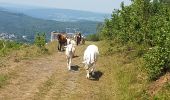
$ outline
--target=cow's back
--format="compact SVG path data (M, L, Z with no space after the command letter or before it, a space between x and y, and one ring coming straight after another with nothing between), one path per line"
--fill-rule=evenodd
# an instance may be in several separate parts
M87 64L91 64L97 61L97 58L99 54L98 47L94 45L89 45L86 49L84 53L84 59L83 57L84 60Z

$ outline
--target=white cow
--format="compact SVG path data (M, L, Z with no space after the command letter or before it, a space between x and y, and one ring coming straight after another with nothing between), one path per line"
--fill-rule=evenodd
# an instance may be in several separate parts
M76 41L69 38L67 38L67 46L69 44L73 44L73 46L76 46Z
M67 60L67 64L68 70L71 70L71 67L73 55L75 51L75 49L73 45L71 44L66 45L68 46L64 46L66 47L66 51L65 52Z
M75 50L76 42L73 40L68 38L67 41L67 45L70 44L71 44L75 47L72 49L75 49L71 51L73 51L73 58L75 54Z
M76 46L76 41L71 39L70 43L74 45L72 46Z
M71 39L67 38L67 45L70 44L71 44Z
M95 45L89 45L86 49L84 53L83 62L85 64L85 68L87 73L86 78L90 78L90 74L92 71L92 75L94 75L95 66L94 66L97 60L99 54L98 47Z

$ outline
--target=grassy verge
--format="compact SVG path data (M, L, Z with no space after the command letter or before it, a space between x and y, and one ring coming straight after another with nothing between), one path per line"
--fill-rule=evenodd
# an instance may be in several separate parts
M170 98L170 82L166 82L162 88L155 94L153 98L156 100L169 100Z
M7 85L7 81L8 77L7 75L0 74L0 88L2 88L6 83Z
M56 41L54 42L50 42L45 48L49 51L45 51L45 52L41 50L41 49L34 45L31 45L23 44L18 47L15 47L18 49L8 48L4 50L7 50L5 54L1 52L0 56L0 72L2 68L3 71L4 69L4 67L7 71L9 67L12 66L12 63L17 63L21 61L22 60L27 59L31 59L42 56L46 56L50 54L52 54L57 51L57 43ZM0 88L5 85L6 85L7 80L8 80L10 76L10 79L12 75L13 77L13 72L10 72L6 75L1 75L0 73ZM2 53L3 56L1 56ZM9 77L7 77L8 75Z
M99 46L100 54L99 62L99 67L103 67L102 71L103 71L106 77L105 77L103 85L101 87L101 94L100 94L102 99L111 99L124 100L143 99L145 100L149 98L148 95L145 90L147 89L148 82L147 79L148 78L147 75L143 69L143 59L139 57L135 57L135 55L139 54L132 50L133 51L126 51L127 48L119 45L115 43L109 44L106 43L108 42L98 42L97 45Z
M45 55L53 54L56 50L57 52L57 42L56 41L52 42L51 42L44 46L46 47L43 49L40 48L34 45L30 45L26 44L20 45L17 50L13 49L15 50L12 49L9 51L8 52L5 56L6 57L2 57L0 56L1 59L5 59L7 56L11 58L14 58L14 61L18 62L19 61L23 59L27 59L40 56Z
M141 51L146 47L140 46L136 46L132 45L128 47L129 46L123 46L113 42L114 43L110 43L107 41L95 43L99 46L100 54L101 54L99 59L100 67L106 67L102 69L106 74L105 81L105 85L101 86L101 94L100 94L102 99L113 99L113 97L116 97L116 99L121 100L131 100L135 99L140 100L151 100L149 99L158 100L169 100L170 98L170 82L168 81L169 77L170 76L162 76L165 77L162 81L159 79L156 81L149 81L149 78L144 67L143 57L141 55L146 51ZM155 85L155 82L161 85L158 87L156 86L160 90L150 90L149 86L154 87ZM152 95L152 96L147 92L152 91L156 92L156 94ZM156 82L160 81L160 83ZM165 81L165 83L161 82ZM109 92L112 91L113 93ZM108 89L105 88L107 87ZM109 96L107 95L110 94ZM108 96L103 96L106 95Z

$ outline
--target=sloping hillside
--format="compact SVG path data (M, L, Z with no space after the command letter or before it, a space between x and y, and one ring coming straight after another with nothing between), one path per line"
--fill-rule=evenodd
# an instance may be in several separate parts
M87 42L83 45L76 46L76 57L73 58L72 71L68 71L66 63L65 53L56 51L56 43L48 43L47 47L51 55L49 53L39 56L35 54L40 52L34 47L24 47L24 51L21 50L18 52L15 51L5 59L3 57L0 63L0 100L11 100L15 99L30 100L88 100L125 100L123 99L130 100L134 99L137 100L151 100L155 98L169 100L169 96L170 84L169 82L170 78L170 74L168 73L157 81L152 82L148 82L148 78L142 66L143 63L142 58L138 58L134 57L136 51L126 51L125 48L115 44L114 44L112 55L109 51L108 44L101 42ZM83 53L85 49L89 44L96 44L99 48L100 55L96 65L96 70L95 75L92 80L86 79L86 72L84 68L82 63Z
M96 21L103 22L106 17L110 17L110 14L105 13L101 13L85 11L76 10L66 9L53 8L43 7L32 6L15 4L2 3L1 5L0 3L0 6L5 8L6 9L11 12L19 13L23 13L30 16L37 18L45 19L48 20L52 20L65 22L82 21L80 20Z
M24 14L38 18L47 19L59 21L65 22L69 22L72 21L70 22L85 20L94 21L98 21L103 22L106 16L107 17L111 15L109 14L104 14L91 12L83 11L74 10L64 9L55 9L45 8L47 9L43 8L38 8L40 9L34 9L26 10L23 12Z
M49 37L49 34L52 31L65 31L67 27L72 28L77 28L83 33L95 33L96 31L96 27L99 22L86 21L70 22L61 22L49 20L46 20L35 18L18 13L13 13L2 10L0 10L0 32L14 33L18 36L26 35L31 37L30 38L31 40L34 36L36 32L46 32L48 34L47 37Z

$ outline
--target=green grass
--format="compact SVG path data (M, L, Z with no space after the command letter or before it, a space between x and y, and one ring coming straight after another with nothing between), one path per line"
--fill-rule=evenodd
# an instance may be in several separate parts
M143 59L135 56L139 53L137 53L134 51L128 51L127 53L126 47L122 46L119 45L115 43L111 44L107 44L107 42L97 42L96 45L98 45L100 53L99 63L99 67L102 66L100 67L104 66L105 67L101 70L104 72L105 72L105 76L108 76L103 80L105 81L101 87L101 94L100 94L102 99L108 99L127 100L135 100L133 99L145 100L149 98L147 93L146 92L147 86L148 84L147 77L148 79L147 75L143 69ZM103 96L106 95L108 96ZM110 49L111 47L111 51Z
M0 88L2 88L6 83L7 85L8 76L6 75L0 74Z
M139 53L138 51L142 47L137 47L136 46L137 50L130 50L126 47L113 42L114 43L109 43L106 41L92 42L87 41L85 45L81 46L84 48L80 48L79 51L82 51L86 46L90 44L94 44L98 46L100 54L99 57L97 64L97 70L99 70L103 73L102 77L98 83L97 83L99 87L99 92L97 95L100 100L146 100L151 99L149 95L147 93L148 86L150 85L147 74L144 69L143 64L143 59ZM155 100L168 100L170 97L170 82L167 82L163 87L152 99ZM29 56L32 57L40 54L37 52L40 50L36 47L32 46L27 46L29 47L23 47L22 51L18 49L18 55L16 56L23 57ZM37 99L42 98L49 89L52 88L53 84L55 84L52 77L46 82L42 85L44 86L40 88L41 93L37 94ZM53 43L49 43L46 47L47 48L49 53L47 54L52 54L52 53L57 51L57 47L56 49L57 43L55 42L51 42ZM6 75L1 75L0 73L0 88L2 88L6 83L7 85L8 76Z
M140 48L146 48L142 46L129 45L131 46L127 47L129 46L123 46L116 43L110 43L106 41L98 42L94 43L98 46L100 51L99 66L100 67L104 66L105 68L101 69L107 77L103 77L105 78L105 82L101 87L101 91L102 91L100 95L103 100L108 99L115 99L115 96L117 100L151 100L149 99L156 100L169 100L170 98L170 82L165 83L157 93L152 97L148 94L148 88L150 85L154 85L155 84L151 84L155 81L150 81L147 73L145 69L144 68L144 59L142 58L142 54L146 52L145 51L141 51L142 49ZM133 50L128 50L129 47L133 48L131 49ZM111 95L110 91L114 92Z
M44 46L48 49L48 53L51 54L52 54L58 50L57 48L58 44L58 42L56 41L52 41L54 42L49 42L48 45Z

